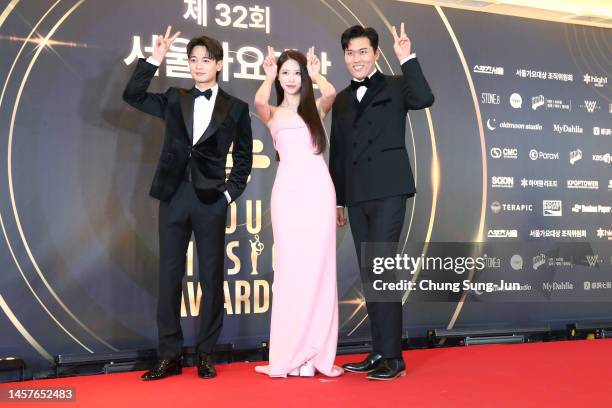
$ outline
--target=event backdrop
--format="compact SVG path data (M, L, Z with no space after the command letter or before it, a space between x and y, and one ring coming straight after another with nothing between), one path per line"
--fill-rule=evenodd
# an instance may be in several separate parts
M127 0L114 2L87 0L11 0L0 12L0 217L3 241L0 245L0 355L22 355L34 371L48 368L54 355L154 348L156 344L155 312L158 268L157 202L147 195L161 146L163 122L131 109L120 96L138 58L150 56L155 37L169 25L182 32L152 82L150 91L164 91L170 86L192 87L184 49L189 38L205 33L223 42L225 58L220 87L250 103L263 77L262 62L267 44L278 50L315 46L322 63L322 72L340 90L350 83L338 37L349 25L360 24L376 28L381 36L378 69L387 74L401 73L393 48L390 26L403 22L437 101L430 109L408 113L406 144L416 178L418 194L409 202L402 242L495 242L537 246L540 256L524 257L523 274L535 274L542 263L549 272L546 282L523 283L522 290L549 294L539 301L483 301L478 293L459 293L441 298L406 297L404 324L407 337L423 337L428 328L510 326L547 324L560 329L568 322L602 320L612 317L611 239L612 143L611 63L612 39L611 30L479 13L389 0L356 1L208 0ZM255 347L268 338L272 293L273 239L270 222L270 195L277 164L268 130L252 112L254 167L245 193L231 206L226 238L225 324L220 341L240 348ZM337 240L341 339L365 338L369 333L350 228L338 229ZM194 269L197 265L191 246L183 290L183 325L191 345L201 291ZM584 259L565 259L560 245L573 247L578 242L592 248ZM574 284L554 278L565 270L588 277ZM490 267L514 270L491 257ZM310 242L303 241L303 256L308 256ZM556 299L555 290L572 292Z

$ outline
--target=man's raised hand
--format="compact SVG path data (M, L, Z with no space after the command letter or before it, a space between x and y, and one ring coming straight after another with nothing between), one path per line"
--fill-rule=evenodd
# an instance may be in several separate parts
M164 36L160 35L157 36L153 51L152 56L155 60L161 63L174 40L181 34L178 32L171 36L171 31L172 27L168 25L166 32Z
M398 59L401 61L406 58L411 54L411 42L405 32L404 28L404 24L402 21L400 28L400 32L399 36L394 25L392 28L392 33L394 40L394 50Z

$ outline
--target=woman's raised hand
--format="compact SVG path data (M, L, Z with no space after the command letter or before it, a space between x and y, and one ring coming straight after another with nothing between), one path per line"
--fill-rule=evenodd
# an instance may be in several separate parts
M313 46L308 49L307 56L307 67L308 73L310 77L314 82L319 75L321 65L319 60L315 53L315 47Z
M268 55L264 58L263 67L267 78L274 80L277 75L277 66L276 59L273 47L269 46L267 47Z

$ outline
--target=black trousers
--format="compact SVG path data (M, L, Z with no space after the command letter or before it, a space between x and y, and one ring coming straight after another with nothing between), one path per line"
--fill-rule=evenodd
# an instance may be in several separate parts
M224 194L211 204L204 204L197 197L191 183L183 182L169 202L160 202L159 211L159 227L160 261L157 319L158 331L158 351L161 358L176 358L180 356L183 344L183 335L180 322L180 310L183 278L185 273L186 255L192 232L195 236L195 246L197 251L199 280L202 290L199 314L199 327L197 337L197 350L200 355L212 353L222 328L224 296L223 288L224 274L224 255L226 218L228 205Z
M400 237L405 215L407 196L402 195L362 202L348 207L348 216L359 262L361 266L362 252L362 243L371 242L390 242L397 243ZM401 351L402 321L402 306L401 301L385 302L369 301L366 296L366 306L370 321L373 348L373 352L381 354L384 358L402 358ZM361 268L361 279L364 286L369 284L375 279L371 268Z

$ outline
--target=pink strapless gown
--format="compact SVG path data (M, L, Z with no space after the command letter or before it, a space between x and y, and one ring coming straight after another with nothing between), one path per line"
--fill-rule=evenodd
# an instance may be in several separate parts
M342 369L334 366L338 337L338 315L336 261L336 203L335 190L326 164L322 155L315 154L309 130L302 118L297 115L274 119L271 128L273 142L281 157L271 195L271 216L274 240L274 279L272 287L273 295L271 322L269 366L259 366L257 371L276 377L283 377L306 363L311 363L315 369L327 376L337 376L343 373Z

